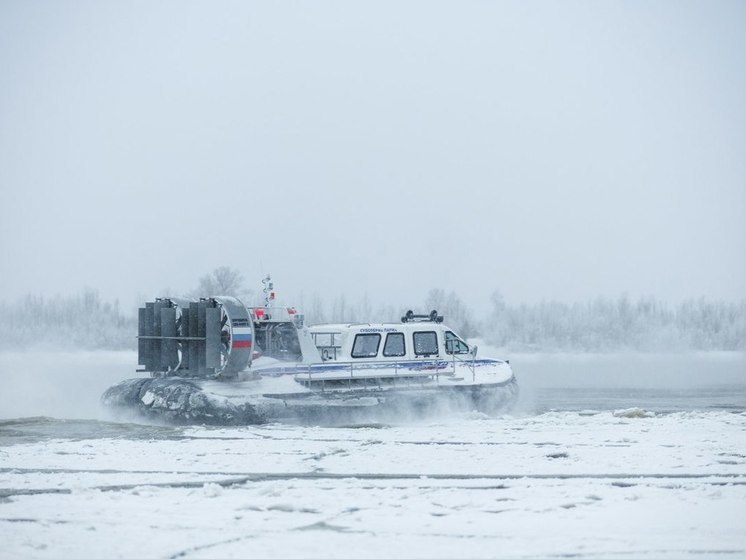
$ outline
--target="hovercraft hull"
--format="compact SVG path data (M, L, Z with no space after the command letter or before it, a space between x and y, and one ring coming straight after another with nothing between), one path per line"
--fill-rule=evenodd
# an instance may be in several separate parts
M112 411L166 423L216 425L253 425L275 422L296 422L310 424L339 424L419 419L441 415L448 412L462 412L475 411L492 414L505 410L516 398L519 389L513 376L504 382L461 386L428 386L388 388L378 389L369 387L342 391L285 390L288 379L267 379L230 383L177 378L146 378L128 379L110 387L102 396L102 403Z

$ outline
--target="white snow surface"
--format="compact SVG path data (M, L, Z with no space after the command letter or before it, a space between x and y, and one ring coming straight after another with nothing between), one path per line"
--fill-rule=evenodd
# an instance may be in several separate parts
M235 428L153 428L153 438L81 437L51 438L0 446L0 557L11 557L213 557L379 557L383 554L412 557L616 557L622 555L654 557L746 555L746 414L725 412L633 413L596 412L551 412L533 416L490 418L469 414L437 422L404 425L328 428L276 425Z

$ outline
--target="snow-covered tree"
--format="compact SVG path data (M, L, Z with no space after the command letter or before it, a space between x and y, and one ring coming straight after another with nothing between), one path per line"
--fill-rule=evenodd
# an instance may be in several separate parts
M454 328L463 337L470 338L478 335L477 324L471 312L459 297L452 291L448 293L441 289L432 289L428 294L424 304L426 311L437 310L444 318L447 324Z

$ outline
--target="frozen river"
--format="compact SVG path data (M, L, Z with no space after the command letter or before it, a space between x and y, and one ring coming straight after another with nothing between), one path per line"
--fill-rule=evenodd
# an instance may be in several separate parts
M171 427L109 422L97 406L98 395L112 382L132 375L134 356L129 353L45 354L38 358L19 353L0 356L0 557L381 557L615 557L746 556L746 357L742 354L643 355L511 355L523 394L510 414L495 419L471 412L413 424L364 425L341 428L277 425L237 428Z

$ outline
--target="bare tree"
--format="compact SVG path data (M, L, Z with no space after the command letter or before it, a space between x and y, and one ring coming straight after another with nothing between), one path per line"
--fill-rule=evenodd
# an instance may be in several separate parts
M237 269L226 266L222 266L217 268L210 273L199 278L197 289L189 294L193 297L207 297L224 295L238 297L251 297L251 291L245 288L243 275Z

